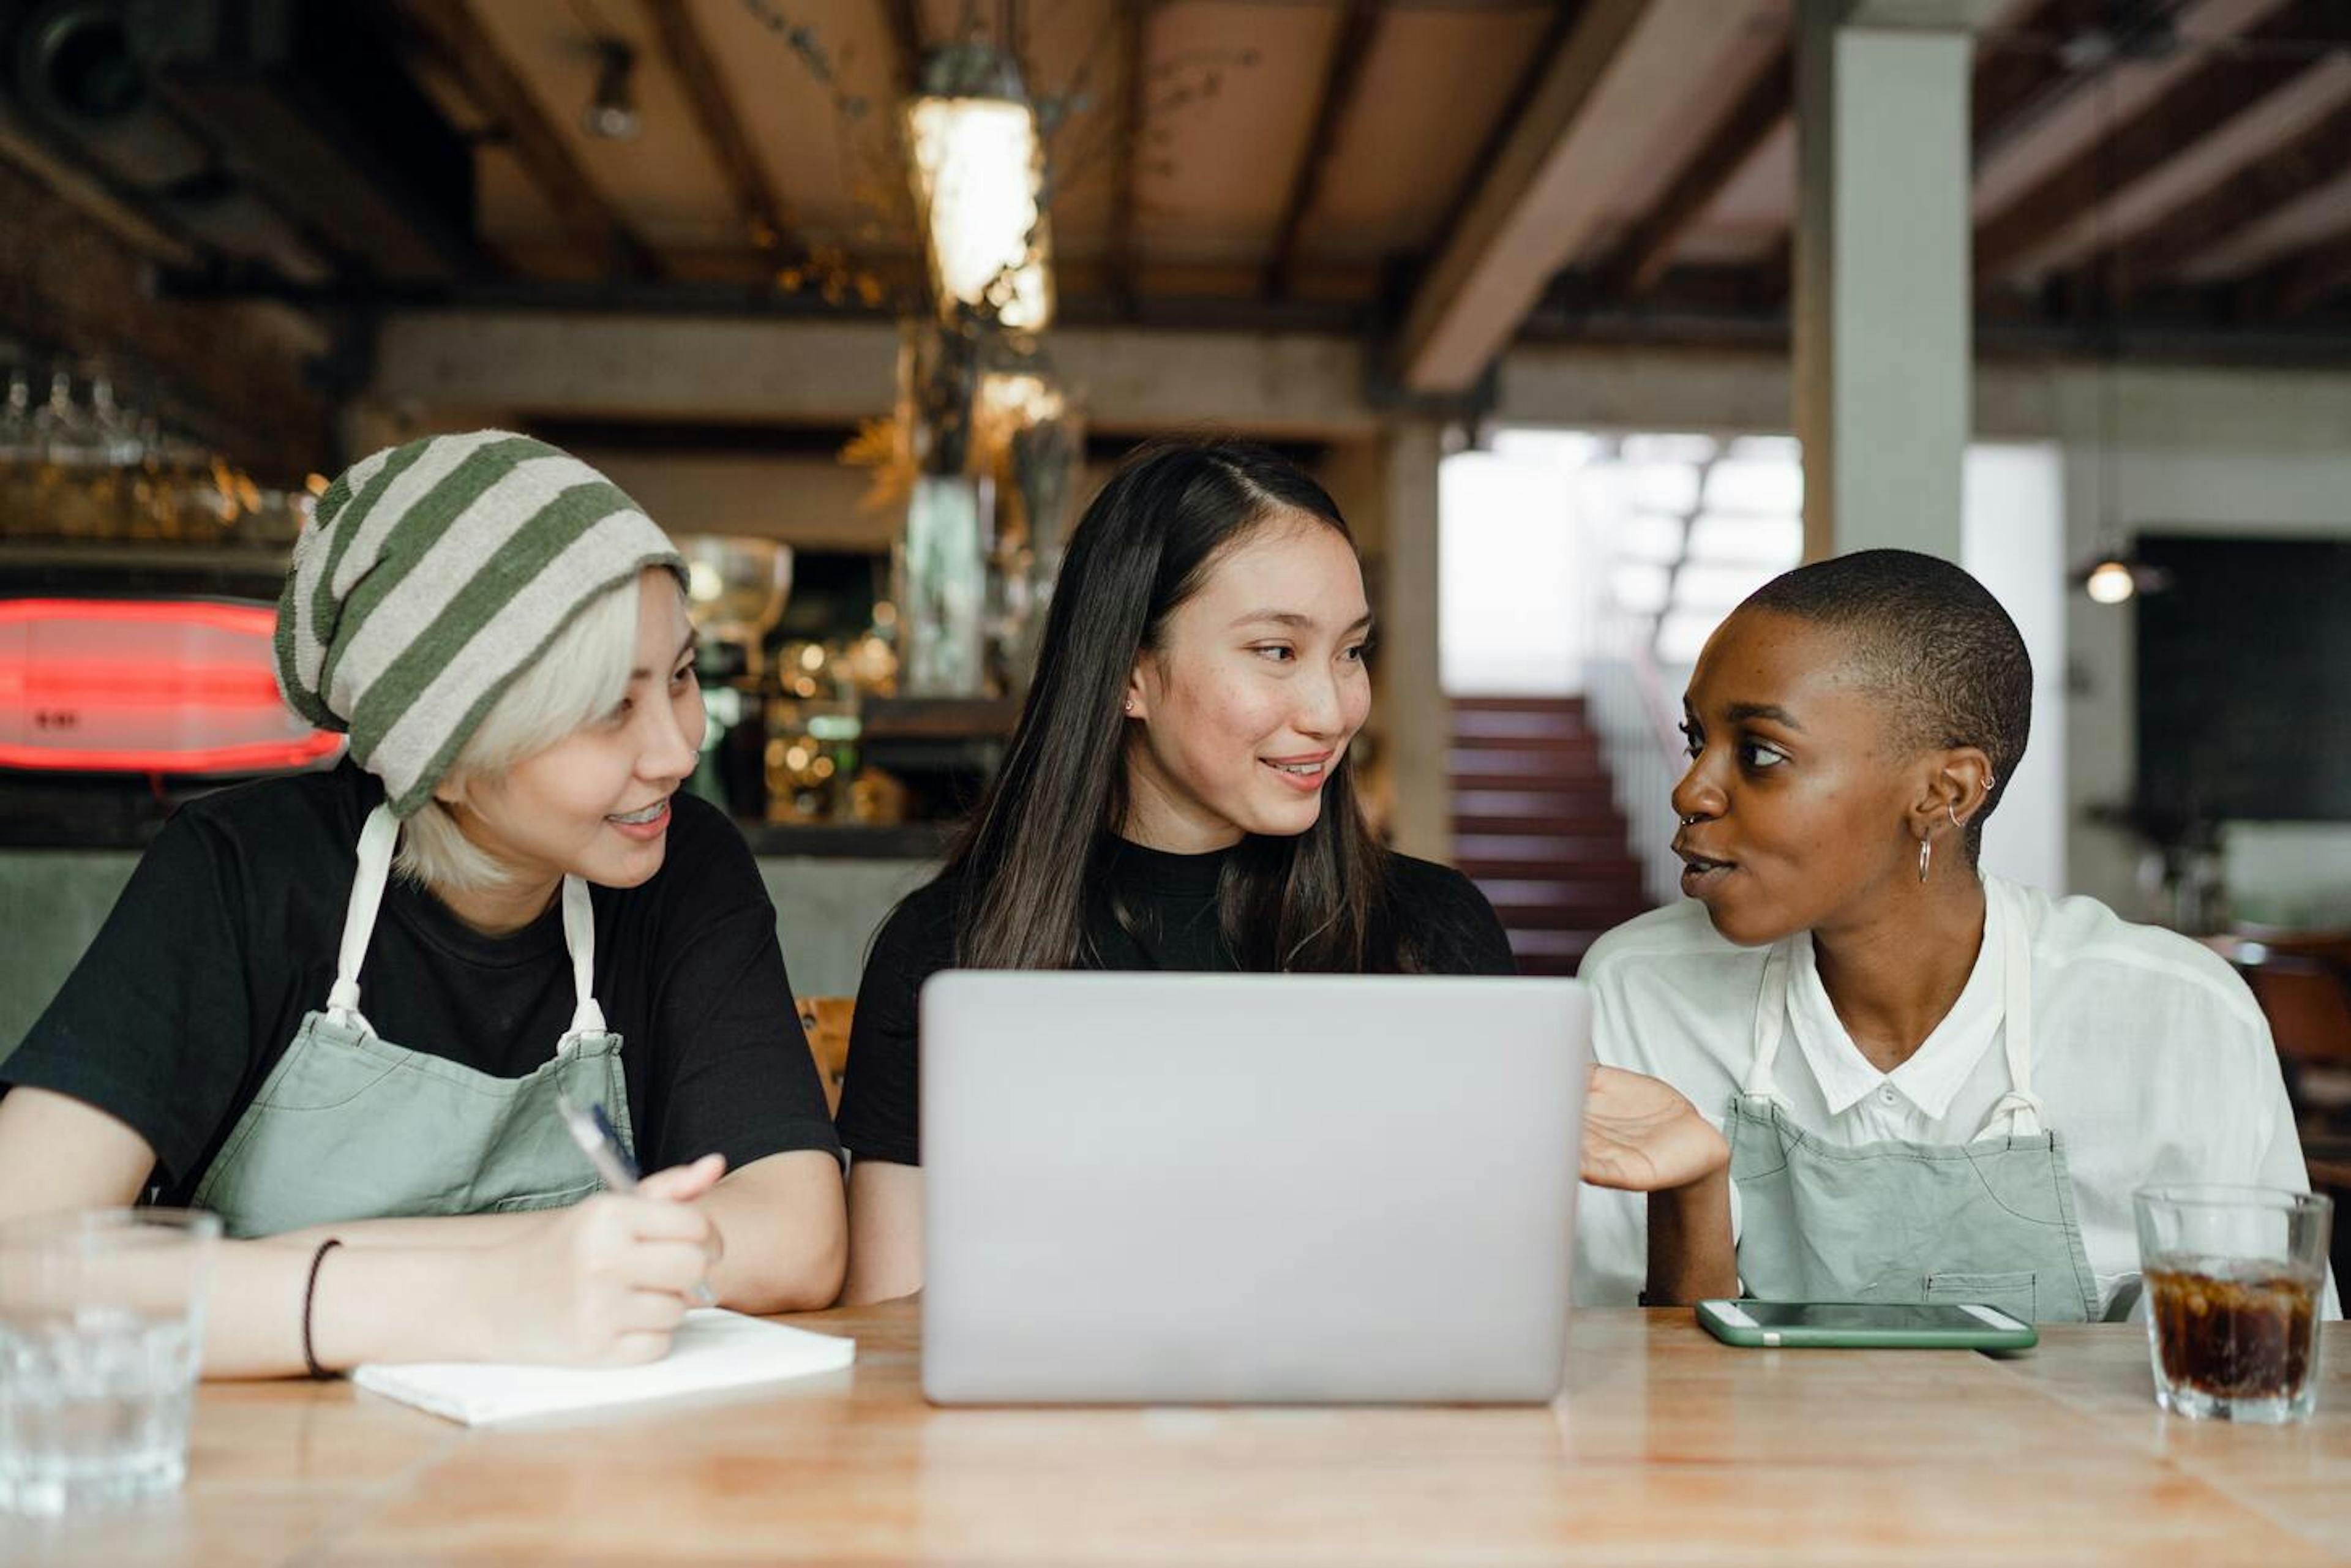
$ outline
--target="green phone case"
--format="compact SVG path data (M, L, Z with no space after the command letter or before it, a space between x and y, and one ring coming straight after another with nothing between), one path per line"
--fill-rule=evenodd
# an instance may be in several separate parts
M1714 1337L1730 1345L1756 1348L1904 1348L2016 1351L2032 1348L2038 1342L2037 1331L2030 1324L2005 1330L1980 1322L1956 1322L1948 1327L1839 1325L1750 1326L1726 1322L1712 1309L1747 1305L1738 1301L1708 1301L1698 1303L1697 1319ZM1864 1312L1870 1311L1873 1303L1807 1303L1847 1307ZM1907 1312L1914 1309L1898 1307L1894 1312Z

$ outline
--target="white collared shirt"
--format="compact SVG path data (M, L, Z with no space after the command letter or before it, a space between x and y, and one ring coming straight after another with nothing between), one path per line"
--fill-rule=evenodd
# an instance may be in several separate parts
M2308 1189L2307 1175L2268 1026L2245 985L2218 956L2174 932L2126 923L2092 898L2055 899L2013 883L1989 889L1986 938L1959 998L1916 1052L1891 1072L1879 1072L1850 1040L1821 982L1809 936L1794 940L1787 1002L1787 1039L1776 1064L1777 1086L1796 1124L1840 1146L1889 1139L1959 1145L1974 1140L2011 1082L2002 1041L2001 919L2027 919L2033 1010L2033 1088L2066 1155L2089 1260L2105 1302L2139 1273L2132 1192L2153 1182L2226 1182ZM1594 995L1596 1059L1667 1080L1719 1126L1750 1065L1766 947L1740 948L1715 933L1700 904L1688 900L1634 919L1595 942L1579 973ZM1586 1186L1580 1207L1575 1300L1589 1304L1630 1304L1646 1276L1646 1199Z

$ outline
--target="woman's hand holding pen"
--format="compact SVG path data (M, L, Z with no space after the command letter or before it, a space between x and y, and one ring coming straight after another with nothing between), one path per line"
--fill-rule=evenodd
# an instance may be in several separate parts
M643 1177L632 1196L605 1192L549 1215L543 1223L509 1244L484 1249L476 1256L486 1272L480 1356L486 1360L592 1365L643 1363L660 1359L690 1304L688 1297L719 1259L722 1244L716 1227L695 1201L709 1191L725 1172L725 1159L715 1155Z

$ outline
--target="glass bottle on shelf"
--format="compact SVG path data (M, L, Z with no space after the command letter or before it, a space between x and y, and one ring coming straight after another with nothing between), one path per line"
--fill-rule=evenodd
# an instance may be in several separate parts
M89 415L74 399L71 373L65 369L52 371L47 399L34 413L37 471L35 484L36 531L68 539L86 538L94 532L87 485L99 459Z
M219 496L212 477L210 458L199 445L178 437L167 437L159 443L156 460L158 528L163 538L178 542L198 544L214 542L223 529Z
M34 492L38 448L36 437L32 396L33 378L30 366L21 363L10 366L4 402L0 400L0 538L24 538L35 533Z
M139 454L134 423L116 401L110 376L103 368L93 368L89 377L90 459L84 472L84 509L92 537L102 538L120 537L132 531L130 512L132 470Z
M150 542L172 539L176 535L177 517L172 486L167 481L163 439L159 424L152 416L141 416L135 423L137 456L127 473L127 534L132 539Z

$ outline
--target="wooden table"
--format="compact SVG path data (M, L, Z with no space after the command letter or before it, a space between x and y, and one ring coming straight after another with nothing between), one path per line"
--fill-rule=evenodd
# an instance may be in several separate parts
M2188 1423L2153 1407L2143 1332L2132 1324L2046 1329L2040 1351L2008 1362L1965 1353L1732 1350L1714 1343L1684 1312L1593 1312L1576 1319L1565 1402L1539 1409L932 1410L919 1397L915 1309L899 1305L796 1319L861 1341L857 1367L811 1383L538 1427L469 1432L341 1385L207 1385L199 1397L185 1495L121 1517L61 1526L0 1522L0 1562L129 1564L770 1562L1022 1564L1487 1563L2173 1563L2351 1562L2351 1335L2326 1325L2320 1416L2285 1429Z

